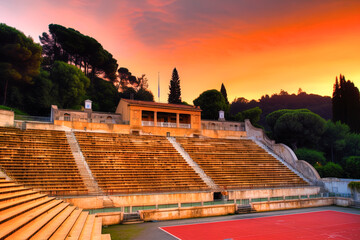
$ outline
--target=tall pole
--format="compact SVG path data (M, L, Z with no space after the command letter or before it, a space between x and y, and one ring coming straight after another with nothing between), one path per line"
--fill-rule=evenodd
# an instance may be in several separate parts
M158 102L160 102L160 74L158 71Z

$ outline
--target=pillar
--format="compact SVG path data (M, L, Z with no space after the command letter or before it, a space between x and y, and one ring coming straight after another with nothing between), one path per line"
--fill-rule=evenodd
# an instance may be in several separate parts
M179 113L176 113L176 127L179 128L180 126Z
M157 113L158 112L154 111L154 125L156 128L157 124Z

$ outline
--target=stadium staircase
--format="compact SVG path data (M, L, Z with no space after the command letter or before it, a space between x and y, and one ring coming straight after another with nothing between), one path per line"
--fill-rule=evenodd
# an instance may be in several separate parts
M83 155L78 142L73 132L71 131L66 131L66 136L71 150L75 160L75 162L79 170L80 176L82 177L84 184L88 190L88 194L91 195L98 195L103 193L102 189L99 187Z
M101 234L102 226L102 218L94 215L89 215L89 213L82 210L63 201L32 190L14 182L0 177L0 239L52 239L56 240L63 239L78 239L107 240L111 239L110 234Z
M255 143L267 152L272 156L278 160L293 172L305 181L310 184L311 184L311 181L308 179L302 174L294 168L283 159L275 153L267 146L261 142L255 139L252 139Z
M190 156L181 146L176 140L176 138L172 137L167 137L168 140L173 146L180 154L185 160L188 164L188 165L192 167L193 169L207 185L211 190L218 191L221 189L219 187L200 167Z

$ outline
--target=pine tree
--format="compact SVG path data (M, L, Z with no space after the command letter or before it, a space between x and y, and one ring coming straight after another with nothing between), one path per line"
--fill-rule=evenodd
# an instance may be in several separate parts
M226 103L226 104L230 104L229 103L227 96L227 92L225 87L223 83L222 82L220 93L221 91L221 93L225 99Z
M359 91L357 87L355 87L354 83L350 81L346 81L344 76L340 74L339 81L336 76L336 81L334 85L334 88L332 101L333 121L335 122L339 121L348 125L352 131L356 132L360 132L360 95Z
M181 96L180 81L178 73L176 69L177 68L174 68L171 79L169 88L170 92L168 98L168 103L179 104L181 104Z

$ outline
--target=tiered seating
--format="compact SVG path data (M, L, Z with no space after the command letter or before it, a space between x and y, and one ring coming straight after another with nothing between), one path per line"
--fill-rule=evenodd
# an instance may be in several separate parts
M212 178L216 184L227 189L244 188L252 188L271 187L305 185L307 183L284 165L252 141L247 139L241 140L219 139L180 138L176 139L188 153L194 161L196 161L206 174Z
M99 240L103 238L110 239L110 235L101 235L102 223L102 218L95 218L95 215L90 215L82 210L54 198L31 190L13 182L0 177L0 239L91 239L95 239Z
M88 164L100 187L109 193L129 193L148 192L171 191L196 190L207 189L206 185L167 140L164 136L137 136L121 134L76 132L76 137Z
M72 153L66 138L65 132L61 131L39 130L22 130L15 128L10 128L0 127L0 167L12 178L18 182L35 189L53 195L87 194L87 190L82 180L73 157Z

